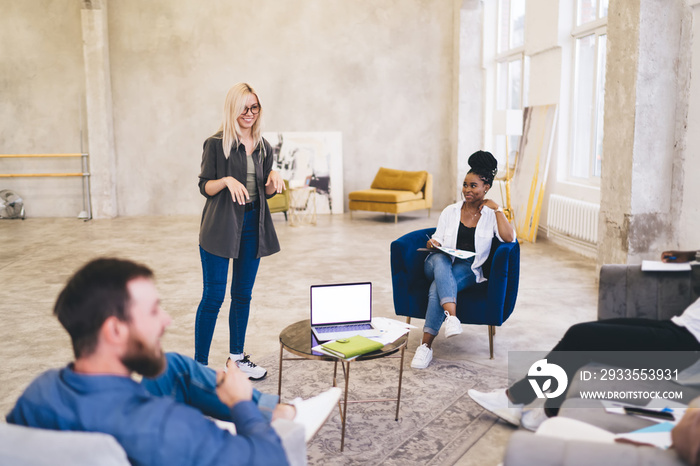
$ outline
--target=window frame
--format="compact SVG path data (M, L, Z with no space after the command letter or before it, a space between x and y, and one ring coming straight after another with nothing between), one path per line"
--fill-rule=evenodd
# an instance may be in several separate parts
M513 119L519 114L522 121L522 109L526 106L527 96L527 78L528 64L524 45L526 32L525 28L527 11L526 2L523 0L523 21L522 43L512 47L514 24L512 15L513 7L513 2L522 0L508 0L508 21L503 21L503 7L506 0L498 0L495 13L496 33L495 53L493 57L494 98L492 102L492 128L501 128L501 131L493 131L491 135L494 152L504 176L508 166L512 169L516 161L511 155L517 157L520 135L508 134L508 127L512 125ZM513 94L511 68L513 62L520 62L518 101L514 102L512 98ZM499 144L499 141L508 140L508 144ZM508 28L504 37L503 33L503 27Z
M599 121L600 105L603 105L603 113L600 118L604 118L604 101L605 73L600 83L601 48L600 44L601 36L605 36L606 45L607 47L607 16L600 17L580 25L576 25L581 0L577 0L573 15L573 27L571 32L572 44L572 82L570 98L570 126L569 149L566 164L566 178L568 182L596 187L600 187L601 173L596 174L596 153L598 132L603 123ZM588 177L574 176L574 165L575 149L577 142L578 104L580 76L580 59L578 41L592 35L595 35L593 66L591 77L593 89L591 93L592 98L590 120L588 124L589 151L588 158ZM596 6L596 14L601 15L603 0L599 0ZM603 49L602 62L607 67L607 50ZM601 168L605 154L601 152ZM601 83L603 88L601 93Z

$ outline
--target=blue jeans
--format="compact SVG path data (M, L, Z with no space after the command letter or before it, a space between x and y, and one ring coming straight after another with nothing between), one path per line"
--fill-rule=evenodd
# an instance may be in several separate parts
M442 253L431 253L426 259L424 266L424 272L427 278L432 281L429 291L428 305L425 319L424 332L437 336L445 317L442 305L446 303L456 303L457 293L475 284L477 279L471 268L473 257L468 259L455 259L453 263L450 256Z
M221 402L216 393L216 372L186 356L176 353L166 353L167 367L163 374L153 379L143 378L141 383L147 391L156 396L169 396L179 402L193 407L201 411L205 415L225 421L231 421L231 408ZM272 416L272 412L280 400L276 395L264 394L253 388L253 400L258 406L264 417L270 421Z
M258 242L258 208L245 213L238 258L232 260L232 281L230 290L231 298L229 321L230 353L237 354L243 353L245 337L248 321L253 288L260 260L257 256ZM203 272L203 295L197 310L195 325L195 361L208 366L208 356L218 314L226 292L229 258L219 257L204 250L199 246Z

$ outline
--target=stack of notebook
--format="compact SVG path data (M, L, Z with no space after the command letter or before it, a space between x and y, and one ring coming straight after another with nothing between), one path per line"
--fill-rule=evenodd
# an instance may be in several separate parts
M328 342L321 345L322 349L326 352L335 356L347 359L355 357L381 349L384 345L380 342L358 335L352 337Z

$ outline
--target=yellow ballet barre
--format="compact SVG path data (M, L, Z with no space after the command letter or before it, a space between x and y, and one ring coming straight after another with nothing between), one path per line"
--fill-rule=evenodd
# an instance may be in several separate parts
M78 214L78 218L86 220L92 219L90 189L90 174L88 171L88 153L53 153L51 154L0 154L0 158L52 158L75 157L80 157L83 172L77 173L14 173L4 174L0 173L0 178L37 177L83 177L83 204L84 210Z
M78 157L87 156L87 154L77 153L61 153L59 154L0 154L0 158L22 158L43 157Z
M0 174L0 178L26 177L68 177L87 176L90 174L86 173L36 173L18 174L15 173L11 174Z

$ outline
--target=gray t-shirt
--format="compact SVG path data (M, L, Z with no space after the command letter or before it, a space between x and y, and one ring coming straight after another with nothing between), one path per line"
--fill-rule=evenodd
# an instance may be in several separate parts
M251 155L246 156L247 164L246 180L245 185L247 190L249 194L249 201L247 202L254 203L258 198L257 187L257 183L255 170L255 166Z

